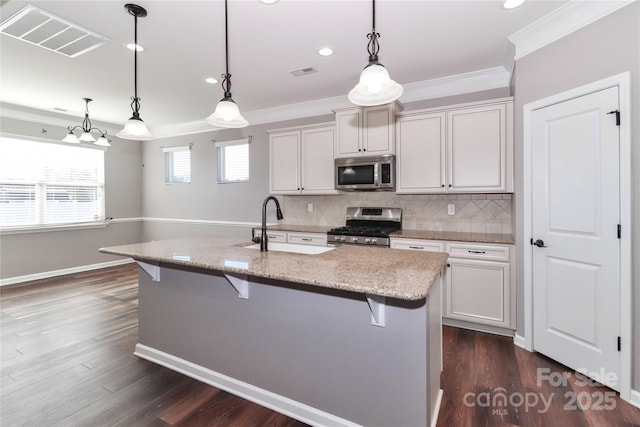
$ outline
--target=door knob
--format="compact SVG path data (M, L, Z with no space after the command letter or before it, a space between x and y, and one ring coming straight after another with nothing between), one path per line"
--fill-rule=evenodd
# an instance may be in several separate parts
M540 239L538 239L534 242L532 242L532 244L538 247L542 248L546 247L548 247L544 245L544 241Z

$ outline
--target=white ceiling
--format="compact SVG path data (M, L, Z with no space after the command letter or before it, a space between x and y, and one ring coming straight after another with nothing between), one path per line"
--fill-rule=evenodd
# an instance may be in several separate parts
M265 5L255 0L229 0L229 38L233 96L243 114L310 101L342 97L356 84L361 70L367 64L366 35L371 29L371 2L367 0L282 0L272 5ZM73 59L2 34L0 48L0 101L50 112L58 108L80 116L84 106L82 97L94 98L90 107L91 119L122 125L130 116L130 98L133 94L133 52L123 46L133 40L133 19L123 7L127 1L2 1L1 17L4 21L29 3L111 39L107 44ZM377 30L380 34L380 60L388 69L393 79L404 85L465 73L510 66L513 58L507 37L563 5L566 1L529 1L518 9L504 10L500 0L478 0L474 1L378 0L376 4ZM132 0L147 9L148 17L138 19L139 42L145 49L138 57L141 116L151 129L201 121L212 112L223 93L220 84L205 84L204 77L213 76L219 79L224 70L224 1L200 1ZM319 72L295 78L289 71L311 66ZM330 45L336 52L331 58L318 56L317 49Z

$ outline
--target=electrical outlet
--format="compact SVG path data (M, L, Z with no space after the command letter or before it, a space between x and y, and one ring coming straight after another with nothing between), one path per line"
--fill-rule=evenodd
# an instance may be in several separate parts
M455 204L448 204L448 215L455 215Z
M314 211L314 207L313 203L308 203L307 205L307 209L309 213L313 212Z

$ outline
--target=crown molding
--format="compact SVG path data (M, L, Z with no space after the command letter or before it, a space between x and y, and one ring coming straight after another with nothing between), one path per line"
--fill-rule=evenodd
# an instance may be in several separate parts
M450 96L507 87L509 86L511 74L504 67L495 67L487 69L412 83L404 85L404 92L400 100L404 103ZM257 125L332 114L334 109L353 107L353 104L349 102L346 95L344 95L259 110L249 111L243 114L252 125ZM159 138L215 131L221 129L209 125L205 120L181 123L152 128L151 132Z
M404 103L432 99L500 88L508 87L511 75L504 67L495 67L487 69L406 84L400 101ZM346 95L320 99L259 110L249 111L243 114L252 125L257 125L333 114L334 109L353 107ZM5 103L0 103L0 116L15 119L56 126L66 127L70 124L78 121L78 117L44 110L39 110L29 107ZM158 138L162 138L216 131L221 129L210 125L204 120L178 123L150 128L151 132ZM115 135L120 129L120 125L94 121L98 125L108 131L110 135Z
M515 45L515 59L517 60L584 27L636 1L637 0L607 1L584 1L572 0L508 37L509 41Z

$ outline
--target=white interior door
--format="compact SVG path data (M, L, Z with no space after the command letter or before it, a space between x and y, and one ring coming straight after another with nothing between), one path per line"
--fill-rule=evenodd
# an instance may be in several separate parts
M533 112L532 186L533 208L532 216L533 235L532 244L538 243L533 249L534 349L619 391L620 355L617 345L620 332L620 241L617 233L620 219L619 146L619 130L614 115L606 113L618 109L618 87L613 87L546 107Z

